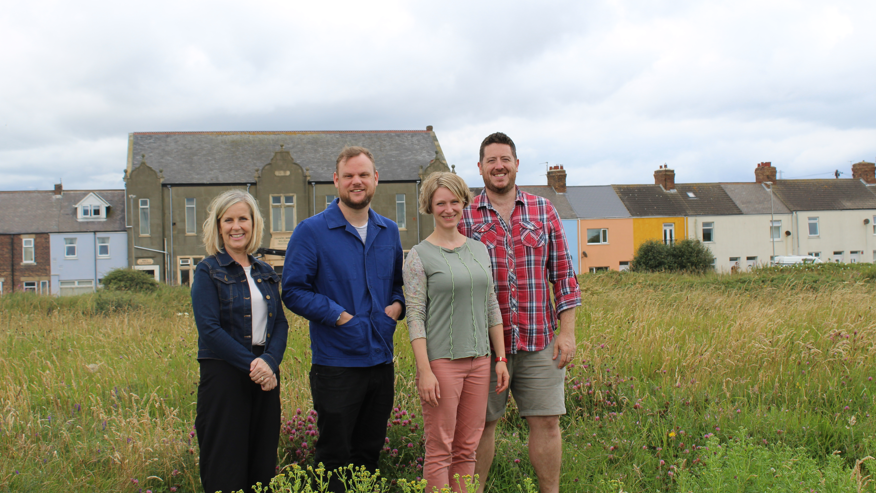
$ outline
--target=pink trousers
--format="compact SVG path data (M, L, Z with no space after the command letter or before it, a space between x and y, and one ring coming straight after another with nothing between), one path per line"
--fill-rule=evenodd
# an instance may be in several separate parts
M490 378L490 357L484 356L457 360L439 359L430 362L431 369L438 381L440 394L439 404L436 408L421 400L423 413L426 455L424 469L424 477L427 481L427 491L432 491L433 486L439 488L449 485L456 492L465 490L464 476L474 476L476 452L484 427L488 398ZM454 478L457 473L460 477L459 485Z

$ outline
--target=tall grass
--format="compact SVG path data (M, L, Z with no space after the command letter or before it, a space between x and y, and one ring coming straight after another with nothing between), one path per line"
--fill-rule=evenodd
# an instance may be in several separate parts
M876 273L868 266L829 265L802 269L768 269L732 276L611 273L581 276L583 306L577 311L579 352L567 373L567 415L560 421L565 439L561 491L679 491L678 478L682 474L687 489L707 491L689 485L715 474L715 446L763 447L749 456L768 462L773 452L777 464L787 463L790 449L809 470L800 478L852 473L859 461L875 454L876 320L873 315ZM200 491L197 467L197 441L192 437L198 375L195 328L186 288L165 288L152 295L100 293L66 299L14 294L0 297L0 445L0 491ZM422 474L422 422L413 379L414 363L403 322L397 333L397 400L380 469L388 479L415 479ZM311 406L308 378L310 354L306 321L290 316L290 339L282 371L281 392L285 424L281 444L281 468L307 459L315 437L306 420ZM487 485L488 491L514 491L533 471L527 457L528 428L511 405L498 430L497 455ZM866 477L867 462L857 468L860 479ZM874 491L863 479L861 490ZM741 455L728 454L721 464Z

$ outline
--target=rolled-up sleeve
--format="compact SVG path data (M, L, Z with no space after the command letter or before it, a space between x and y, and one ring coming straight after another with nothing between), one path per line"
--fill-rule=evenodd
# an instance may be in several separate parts
M409 253L402 269L407 313L407 323L410 339L426 338L426 320L427 278L422 262L416 250L412 249Z

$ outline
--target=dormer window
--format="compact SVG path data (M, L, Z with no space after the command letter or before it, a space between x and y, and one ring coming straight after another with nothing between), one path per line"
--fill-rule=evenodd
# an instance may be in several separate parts
M79 221L102 221L106 220L109 207L109 203L107 202L98 195L94 193L90 193L75 206L77 211L76 216Z

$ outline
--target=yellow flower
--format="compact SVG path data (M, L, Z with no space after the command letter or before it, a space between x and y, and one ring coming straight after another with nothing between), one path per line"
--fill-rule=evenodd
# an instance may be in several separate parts
M669 432L668 436L671 438L676 436L675 432Z

